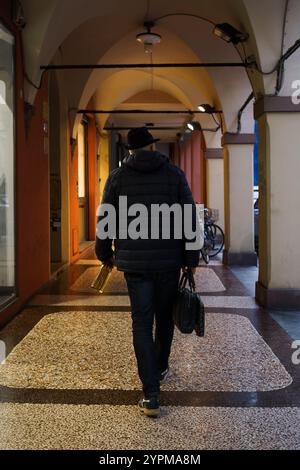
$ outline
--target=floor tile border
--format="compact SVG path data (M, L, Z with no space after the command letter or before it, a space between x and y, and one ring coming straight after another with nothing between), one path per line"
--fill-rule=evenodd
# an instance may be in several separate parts
M192 406L197 407L201 406L242 407L300 407L300 366L293 365L291 361L291 346L292 340L288 335L264 309L233 309L207 308L207 312L227 313L241 315L249 319L252 324L284 366L294 380L287 388L263 392L258 392L182 391L161 391L162 404L166 406ZM81 390L67 389L63 390L43 389L12 388L0 386L0 402L22 403L91 404L130 405L136 403L142 392L134 390ZM57 307L47 307L45 313L40 315L32 325L28 325L23 335L19 334L17 344L45 315L59 311L84 311L81 305L77 310L70 306L64 309ZM123 311L128 314L130 309L122 310L118 307L104 311L113 313ZM94 309L88 308L89 311L96 311Z

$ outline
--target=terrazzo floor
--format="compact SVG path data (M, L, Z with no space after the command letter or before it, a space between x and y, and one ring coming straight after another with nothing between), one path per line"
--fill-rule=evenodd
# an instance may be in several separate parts
M87 296L79 295L69 295L55 294L51 295L47 294L41 294L34 297L29 303L30 306L66 306L73 307L77 306L86 307L90 306L99 307L124 307L129 309L130 305L130 301L128 295L85 295ZM201 298L205 306L206 307L247 309L252 308L258 308L254 298L245 296L212 296L202 295Z
M129 313L67 312L59 312L44 316L7 357L6 361L0 366L0 383L5 386L18 388L93 389L115 389L128 390L140 388L131 338L131 321ZM195 335L184 335L176 330L170 362L172 375L162 390L218 391L259 391L283 388L289 385L292 379L281 363L255 329L247 318L230 314L214 313L208 312L206 322L206 333L204 338L200 338ZM226 363L224 359L224 351L226 356Z
M291 338L268 313L257 305L250 289L217 259L207 267L201 262L196 275L197 288L206 306L206 333L204 339L192 335L182 335L176 330L170 362L172 374L162 388L162 414L160 419L153 421L139 414L135 404L141 395L131 337L130 305L123 274L116 271L104 295L99 296L88 287L99 267L92 250L63 272L30 301L27 307L0 332L0 343L7 355L0 367L0 449L187 449L300 449L300 367L291 363Z
M137 414L135 406L79 405L57 405L5 404L0 407L0 421L1 449L89 449L102 450L113 449L156 450L247 449L300 449L300 408L273 408L269 409L253 408L211 408L162 407L162 418L154 421Z
M198 267L196 271L194 278L195 279L196 291L201 292L221 292L226 290L225 287L219 278L212 269L208 268ZM86 293L97 295L96 291L90 287L92 282L99 272L99 266L95 267L88 267L76 280L70 287L70 290L75 292ZM105 289L105 293L108 295L114 293L127 293L127 286L122 272L118 271L114 269Z

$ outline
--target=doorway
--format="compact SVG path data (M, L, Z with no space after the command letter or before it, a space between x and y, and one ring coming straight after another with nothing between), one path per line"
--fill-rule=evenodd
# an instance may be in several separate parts
M78 134L78 196L79 218L79 251L82 252L86 247L90 245L89 236L89 176L88 153L88 120L84 118L79 125Z
M50 251L51 273L56 271L62 266L62 247L61 212L62 208L61 187L61 172L60 137L60 107L58 83L55 74L51 74L49 86L49 100L50 104L49 111L49 154L50 176Z

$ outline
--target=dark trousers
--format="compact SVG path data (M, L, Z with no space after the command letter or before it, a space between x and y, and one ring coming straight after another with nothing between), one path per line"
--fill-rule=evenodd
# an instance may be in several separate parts
M180 274L180 270L161 272L134 273L128 272L124 273L127 284L131 304L132 318L133 344L136 356L139 376L143 386L143 390L145 397L158 396L160 391L159 373L163 371L168 367L168 363L174 331L174 325L172 317L172 308L178 286ZM155 317L155 336L153 339L153 327Z

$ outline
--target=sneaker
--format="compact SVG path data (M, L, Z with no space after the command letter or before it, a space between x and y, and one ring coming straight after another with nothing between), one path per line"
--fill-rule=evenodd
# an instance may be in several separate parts
M170 371L170 370L168 367L167 369L161 372L159 377L160 383L166 382L165 381L169 375Z
M139 410L146 415L146 416L155 418L159 417L160 413L159 400L157 397L154 397L149 399L143 398L139 401L138 406Z

